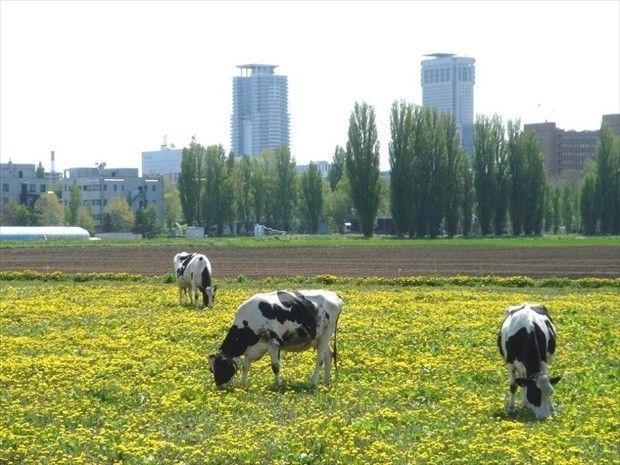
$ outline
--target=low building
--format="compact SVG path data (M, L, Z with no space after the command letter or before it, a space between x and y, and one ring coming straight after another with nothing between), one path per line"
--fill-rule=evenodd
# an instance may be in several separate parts
M65 171L62 181L62 201L64 206L68 206L70 195L71 186L75 185L79 186L81 193L81 206L90 208L93 215L95 227L98 232L102 232L102 221L104 209L112 198L117 197L124 198L128 203L132 211L137 212L141 209L151 205L155 205L160 223L164 222L164 192L163 175L139 176L138 168L106 168L104 163L94 168L71 168Z
M32 207L40 195L50 190L50 183L60 183L61 173L46 173L43 178L38 178L36 174L36 166L33 164L21 164L10 162L0 164L0 181L1 185L0 194L0 211L2 211L6 205L11 199L18 203Z

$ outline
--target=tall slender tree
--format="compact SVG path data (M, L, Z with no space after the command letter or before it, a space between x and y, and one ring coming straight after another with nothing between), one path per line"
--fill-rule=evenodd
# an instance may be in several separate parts
M524 201L527 191L527 169L525 161L521 155L520 142L520 120L510 120L507 124L507 132L508 136L507 147L508 171L509 183L509 212L513 235L518 236L522 234L525 215L525 205Z
M248 156L244 156L239 162L235 164L234 174L236 197L236 204L237 218L247 233L252 230L252 198L251 194L252 186L252 164L251 160Z
M527 188L524 200L525 204L525 214L523 227L525 235L542 235L543 226L546 185L546 179L542 155L538 141L532 132L522 132L520 138L522 139L519 145L527 171Z
M310 162L308 169L301 177L301 209L303 218L307 229L310 234L316 234L318 229L324 202L323 193L323 182L318 167L314 162Z
M297 178L296 163L287 146L280 146L275 149L273 158L274 188L274 208L275 218L278 228L288 232L291 228L294 210L297 204Z
M474 173L474 183L476 199L476 210L482 236L492 233L492 222L495 217L495 212L497 200L497 171L495 154L496 150L495 135L493 125L493 121L486 116L482 115L478 115L474 127L474 161L473 165Z
M446 175L447 183L445 187L445 226L447 237L453 237L458 233L462 212L468 160L467 152L459 146L459 141L455 119L451 116L445 125L447 154L446 161Z
M475 204L475 200L473 176L473 171L467 166L465 173L463 191L462 216L462 233L464 237L468 237L471 233L474 208Z
M179 195L183 214L188 225L193 226L202 225L203 215L201 205L203 198L202 191L204 187L204 175L206 152L203 146L197 143L193 137L189 148L183 148L181 163L181 172L180 172L177 185L179 190Z
M207 232L209 232L213 224L216 228L216 234L220 237L223 233L224 226L228 219L227 212L228 206L224 191L224 184L227 177L226 154L224 148L220 145L213 145L206 148L206 161L204 171L204 181L202 190L204 210L204 221Z
M492 130L494 147L493 147L495 158L497 191L494 221L494 230L496 235L500 236L505 233L508 208L510 195L509 172L508 156L506 148L505 131L505 127L500 117L496 114L492 120Z
M367 237L372 237L379 204L379 144L375 119L375 112L373 107L364 102L356 102L350 117L345 162L347 172L351 187L352 200L356 211L363 234Z
M445 194L448 182L447 171L447 154L446 127L449 123L451 117L433 111L431 128L432 132L432 151L430 154L430 166L431 170L429 192L429 207L427 212L428 224L428 234L433 238L441 235L441 224L444 218L446 199Z
M611 128L608 124L604 123L601 127L599 133L599 137L596 147L596 194L597 198L596 207L596 213L600 220L600 232L603 234L620 234L620 192L619 188L620 168L620 146L618 140L614 135Z
M393 103L390 117L391 139L389 146L389 157L391 173L390 180L390 189L391 211L394 227L397 235L402 236L407 233L412 221L413 181L413 140L414 134L413 105L402 101Z
M331 166L328 174L328 178L331 191L334 191L343 175L346 152L345 149L337 145L334 152Z

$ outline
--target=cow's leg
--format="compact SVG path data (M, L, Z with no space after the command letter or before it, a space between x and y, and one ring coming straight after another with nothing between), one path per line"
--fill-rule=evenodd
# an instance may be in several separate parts
M271 359L271 367L274 374L275 382L276 385L279 389L281 386L281 380L279 375L280 365L280 347L277 345L272 345L269 347L269 351Z
M184 290L182 286L179 286L178 290L179 298L179 305L181 305L183 304L183 300L182 298Z
M197 296L198 291L196 286L192 283L191 290L190 289L191 295L191 300L192 304L196 310L199 309L198 301Z
M518 387L515 381L516 378L515 373L515 367L509 364L507 366L509 375L510 393L507 409L507 413L511 415L515 413L515 396L517 388Z
M244 357L243 363L242 376L240 382L241 385L245 385L247 384L247 380L248 374L252 361L247 355L245 356Z
M330 383L330 375L332 359L332 353L329 346L330 334L323 334L317 344L317 351L315 369L310 381L313 386L317 382L320 371L322 365L324 365L324 374L323 381L326 386Z

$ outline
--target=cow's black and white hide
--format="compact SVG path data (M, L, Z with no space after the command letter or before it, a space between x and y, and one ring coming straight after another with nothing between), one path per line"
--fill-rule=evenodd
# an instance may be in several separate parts
M276 385L280 388L279 364L281 351L304 351L313 347L317 350L315 369L311 379L311 384L316 384L321 366L324 366L323 383L329 385L332 357L336 365L336 337L337 323L343 304L342 300L335 292L323 290L302 290L300 291L279 291L257 294L248 299L238 307L234 320L218 352L209 356L210 369L214 376L216 386L222 387L230 383L238 368L239 358L243 356L243 372L240 384L246 384L251 363L259 359L269 352ZM329 345L332 335L334 335L334 351L332 352Z
M510 385L510 394L508 406L508 413L512 415L515 411L515 394L518 386L523 387L523 401L534 413L537 419L545 419L556 411L549 398L554 391L553 386L560 380L560 376L551 378L548 376L547 369L556 349L556 331L551 318L546 309L543 305L532 305L525 303L519 306L509 307L505 313L505 318L498 335L498 347L508 369Z
M218 286L212 286L212 276L211 265L207 257L203 254L182 252L175 255L174 260L174 268L177 280L179 295L179 304L183 305L183 295L189 293L191 303L197 309L201 308L198 298L198 293L202 293L202 302L205 307L212 308L214 304L215 294Z

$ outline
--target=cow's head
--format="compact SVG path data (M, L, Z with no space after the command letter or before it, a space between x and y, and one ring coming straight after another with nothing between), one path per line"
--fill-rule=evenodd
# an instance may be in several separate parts
M233 359L220 352L209 356L209 362L210 370L214 376L215 383L218 388L225 387L232 379L236 373L237 369L237 362Z
M547 375L541 374L532 378L516 378L515 382L524 389L523 401L533 412L538 420L542 420L554 413L554 409L549 398L554 391L553 387L561 378L560 376L549 378Z
M203 302L204 306L209 308L213 308L214 304L215 296L217 289L217 285L213 286L209 286L205 288L201 288L201 290L203 298Z

